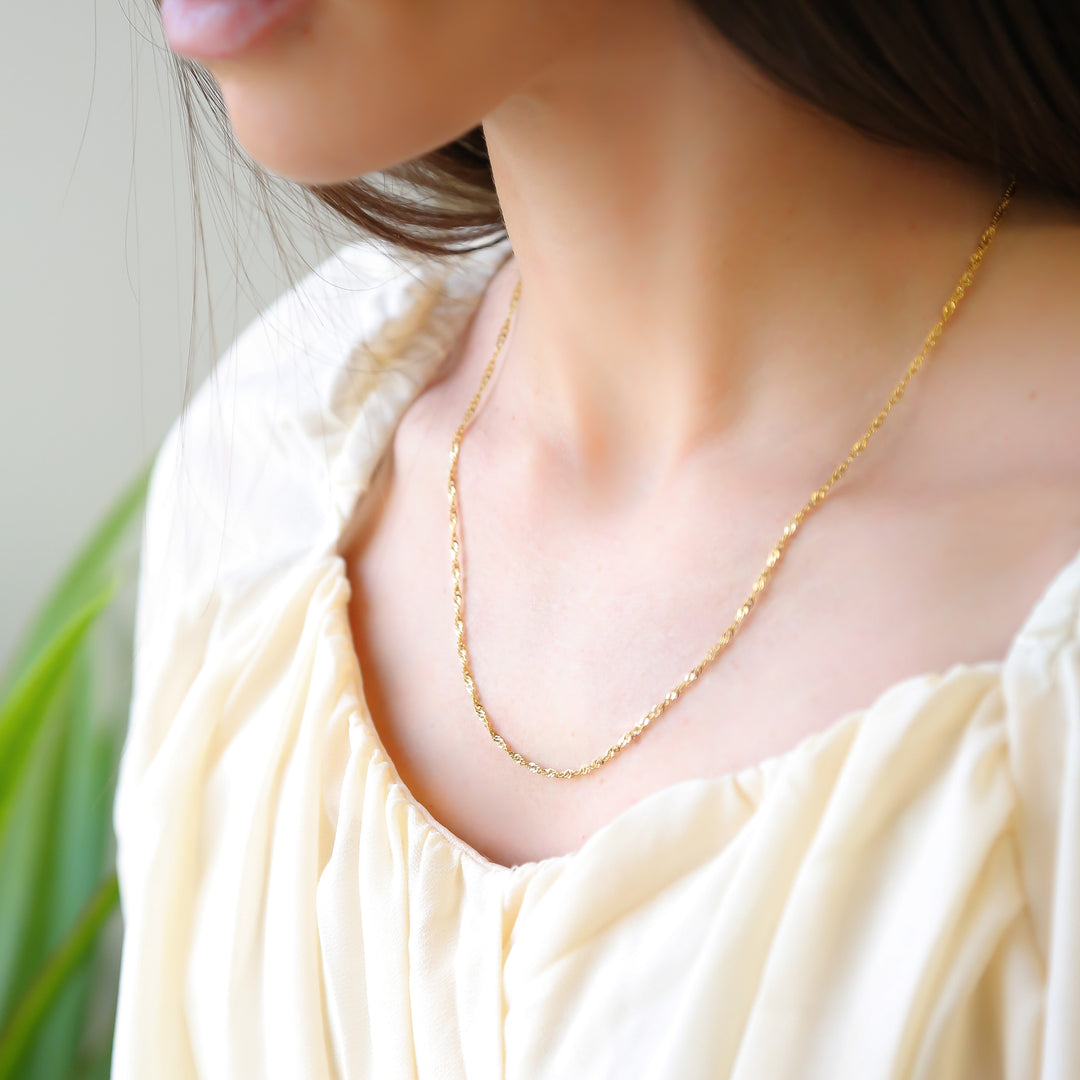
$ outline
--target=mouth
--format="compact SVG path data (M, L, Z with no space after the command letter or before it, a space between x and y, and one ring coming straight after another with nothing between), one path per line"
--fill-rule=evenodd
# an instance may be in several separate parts
M171 50L197 60L233 57L266 39L276 30L310 7L312 0L160 0L161 19L166 39Z

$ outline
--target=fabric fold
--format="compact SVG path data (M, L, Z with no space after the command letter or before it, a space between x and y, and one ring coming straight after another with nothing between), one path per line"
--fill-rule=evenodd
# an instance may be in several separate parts
M734 774L676 783L639 800L569 854L506 868L486 860L437 821L402 783L371 722L348 622L350 587L341 553L370 479L403 413L448 357L509 248L506 243L447 260L403 259L368 241L342 249L245 329L164 441L150 481L140 563L133 698L114 811L124 932L113 1080L345 1080L695 1078L1072 1080L1080 1066L1080 552L1054 579L999 663L964 664L904 680L789 750Z

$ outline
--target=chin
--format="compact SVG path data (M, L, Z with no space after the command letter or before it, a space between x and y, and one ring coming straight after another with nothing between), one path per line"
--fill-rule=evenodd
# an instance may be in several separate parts
M277 92L264 93L246 81L221 80L221 88L233 134L246 153L266 170L299 183L331 183L344 181L388 165L377 131L358 133L352 136L313 119L325 114L325 110L311 111L304 102Z
M470 129L479 119L439 116L435 110L410 114L394 107L389 94L349 93L347 102L334 100L330 94L306 94L299 87L293 92L279 80L218 79L234 135L247 154L263 168L286 179L305 184L337 184L389 168L444 145ZM356 101L375 101L372 107L357 106Z
M389 166L369 163L366 158L344 157L332 147L324 147L299 137L290 137L290 133L261 126L254 129L233 123L233 129L237 141L244 150L260 167L282 178L299 184L322 185L342 183Z

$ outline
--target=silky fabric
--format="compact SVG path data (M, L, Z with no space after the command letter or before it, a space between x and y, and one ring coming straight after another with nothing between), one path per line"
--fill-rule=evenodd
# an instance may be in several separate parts
M345 247L266 310L239 336L169 432L154 464L142 537L133 695L114 813L124 930L113 1080L325 1080L649 1078L1076 1080L1080 1065L1080 553L1060 570L1018 631L1005 658L908 678L783 753L729 775L681 781L640 799L571 853L507 868L487 860L436 822L401 782L372 725L351 635L344 537L400 416L448 356L509 249L507 242L445 259L396 255L372 240Z

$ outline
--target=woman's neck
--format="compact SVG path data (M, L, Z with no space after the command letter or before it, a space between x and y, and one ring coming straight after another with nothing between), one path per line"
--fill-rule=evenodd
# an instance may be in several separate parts
M523 295L499 376L504 413L529 426L537 441L587 475L609 478L647 468L656 480L705 445L758 442L770 432L800 430L808 446L857 433L874 415L937 316L998 200L997 183L969 170L874 143L779 90L713 33L697 10L674 0L668 3L626 3L618 14L594 19L530 86L500 104L483 123Z

